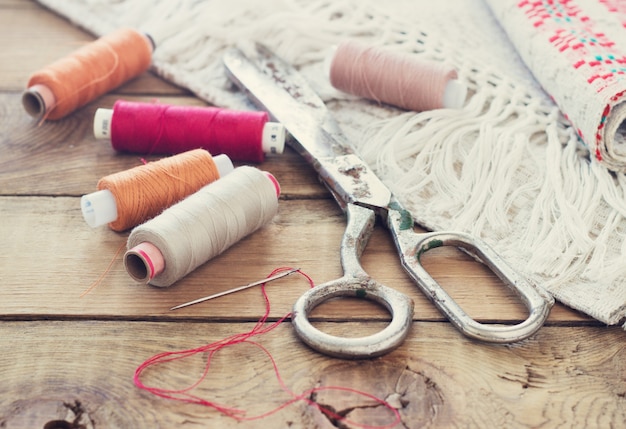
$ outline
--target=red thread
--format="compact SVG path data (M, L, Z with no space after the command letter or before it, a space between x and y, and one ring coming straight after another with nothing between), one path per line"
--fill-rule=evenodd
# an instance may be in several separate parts
M379 429L392 428L402 421L399 412L387 402L368 393L347 387L337 386L314 387L298 394L287 387L280 374L277 363L269 351L263 345L251 340L252 337L270 332L291 316L290 312L275 322L266 325L270 310L270 302L266 290L266 284L262 284L261 288L266 307L264 314L249 332L236 334L213 343L191 349L160 353L146 360L136 369L133 380L137 387L163 398L210 407L230 417L240 421L248 421L262 419L275 413L298 401L304 401L334 419L340 420L354 426L369 429ZM282 390L293 397L276 408L255 416L246 416L243 410L212 402L190 392L199 386L209 373L211 360L216 353L223 348L241 343L245 343L259 348L270 360L278 382ZM316 392L329 390L342 391L356 394L374 401L390 410L394 417L394 422L383 426L365 424L352 421L322 406L310 399L311 395ZM183 389L171 389L148 386L141 381L141 374L150 367L187 358L199 353L207 353L206 363L202 374L195 382ZM300 270L296 271L308 280L310 287L314 287L314 281L306 274ZM268 277L272 276L279 272L292 269L288 267L276 268Z
M111 125L111 140L113 148L118 151L146 154L175 154L198 148L207 149L212 155L225 154L235 161L254 162L259 163L263 161L262 138L263 128L270 116L265 112L229 110L215 107L181 106L153 103L142 103L119 100L114 104Z

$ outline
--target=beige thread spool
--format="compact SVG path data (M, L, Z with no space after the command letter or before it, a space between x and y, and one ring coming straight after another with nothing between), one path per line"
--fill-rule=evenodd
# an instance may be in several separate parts
M277 212L280 188L275 178L270 174L249 166L243 166L237 168L225 177L204 187L151 220L135 228L128 238L124 261L127 272L136 281L162 287L170 286L207 261L221 253L238 241L270 222Z

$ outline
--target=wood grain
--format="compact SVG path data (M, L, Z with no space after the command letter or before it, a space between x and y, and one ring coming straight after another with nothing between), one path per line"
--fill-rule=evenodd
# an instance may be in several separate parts
M115 153L107 142L94 140L90 126L97 107L110 107L118 98L196 105L205 104L186 91L148 72L59 121L38 124L22 111L20 97L30 73L92 40L93 36L30 0L0 0L0 219L0 428L221 428L351 428L356 426L332 419L302 400L260 420L240 423L210 408L160 399L133 386L132 375L140 363L157 353L199 346L250 330L265 308L258 288L173 312L171 306L263 278L278 266L298 266L319 284L341 275L338 251L346 219L309 166L289 148L284 155L270 157L258 167L273 173L283 185L278 216L266 226L166 290L134 283L126 273L116 252L124 247L128 233L116 233L105 227L90 229L83 220L79 208L79 196L94 190L98 178L143 163L140 155ZM402 271L389 235L378 225L362 258L363 266L374 278L410 296L415 302L414 324L407 340L396 350L378 359L355 361L332 359L311 350L298 340L288 320L269 334L254 338L274 356L286 386L298 395L314 387L344 386L369 392L397 407L402 420L397 428L570 427L623 427L626 417L626 332L619 327L606 327L557 303L546 325L531 339L509 346L487 345L464 338L439 313ZM221 350L213 360L209 377L197 391L211 400L243 409L250 417L271 410L292 398L278 386L269 358L250 343ZM484 322L513 323L527 316L516 298L486 268L454 249L442 248L426 253L425 267L474 318ZM311 313L316 327L337 336L359 336L381 330L390 318L386 311L366 301L341 299L325 303ZM321 390L306 397L359 423L388 424L390 415L372 400L335 390ZM192 383L203 369L205 355L151 370L142 378L145 382L174 387ZM272 321L286 314L309 283L295 274L268 285ZM80 296L102 276L96 287L88 295Z
M259 290L253 289L173 312L167 310L172 306L264 278L277 266L301 267L318 284L341 276L338 253L345 222L343 214L331 200L280 201L278 216L268 225L240 242L169 288L159 288L135 283L126 272L120 257L114 256L125 244L128 233L116 233L106 227L91 229L82 219L78 197L3 197L0 209L0 236L5 237L7 245L0 247L0 264L3 268L4 287L0 288L4 316L22 317L39 315L76 317L83 316L144 318L148 317L242 319L258 318L263 310ZM466 310L470 315L482 321L518 321L526 318L525 309L514 294L504 287L490 271L461 252L445 249L437 252L427 266L431 273ZM402 270L391 239L382 227L377 227L362 258L363 266L374 278L410 296L416 303L415 320L442 320L441 316ZM373 305L365 306L357 300L342 300L320 305L313 316L334 319L388 318L387 312ZM291 276L269 286L273 307L272 317L279 317L286 313L309 285L301 278ZM551 320L590 320L559 305L552 313ZM80 297L102 274L102 279L92 292ZM105 270L113 260L111 271Z
M146 161L156 160L167 155L154 155L150 156L115 152L108 141L95 139L93 135L93 115L98 107L111 108L118 98L140 101L150 101L148 96L108 95L63 119L39 124L25 114L20 103L21 94L0 94L0 123L15 124L7 129L0 130L4 151L0 161L0 195L28 195L79 196L94 191L98 180L107 175L139 165ZM314 172L303 159L288 147L284 154L267 156L262 168L273 173L281 184L283 199L303 198L330 198L329 192L322 186ZM171 104L206 105L196 98L173 96L161 101Z
M532 340L516 347L490 346L468 341L442 323L416 323L409 338L399 349L381 358L363 361L329 359L311 351L296 339L288 323L256 340L271 352L287 387L298 395L314 387L340 386L365 391L397 406L405 428L492 427L522 428L529 427L556 427L566 422L568 427L609 427L611 422L626 422L626 359L626 344L619 329L591 328L545 328ZM272 428L301 427L314 428L355 427L341 423L334 424L317 409L300 401L260 421L238 423L212 409L157 398L133 386L132 379L135 369L146 359L158 353L195 347L252 329L250 324L73 322L5 322L2 328L0 363L4 375L0 403L0 427L42 428L47 421L73 418L72 408L83 410L82 422L89 427L132 427L169 428L173 427ZM249 417L277 408L291 397L280 389L268 358L255 347L244 343L224 349L215 356L207 379L196 392L209 400L245 410ZM330 390L318 392L309 399L332 409L359 423L387 424L391 416L381 407L365 398ZM203 366L203 356L194 356L188 360L150 370L142 378L143 383L172 388L185 386L195 381ZM338 335L378 330L381 323L327 323L322 327ZM604 343L603 349L596 346L599 340Z
M2 28L3 48L0 52L0 75L4 76L0 83L0 90L7 91L23 90L31 74L54 61L67 55L95 39L93 35L73 25L67 20L44 9L32 1L4 1L0 2L0 28ZM115 92L130 94L135 93L144 94L148 93L156 95L191 94L187 90L163 81L153 73L148 72L124 85Z

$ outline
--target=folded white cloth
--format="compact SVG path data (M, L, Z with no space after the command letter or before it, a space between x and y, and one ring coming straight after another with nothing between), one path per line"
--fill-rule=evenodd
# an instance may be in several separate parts
M538 80L567 116L579 135L590 148L592 156L608 168L622 173L626 172L626 3L617 1L585 0L553 2L541 2L510 0L488 0L494 14L507 33L518 52Z
M557 2L554 13L566 13L577 6L581 13L559 23L556 16L534 16L524 1L489 0L492 9L481 0L452 0L444 2L425 0L391 0L381 3L375 0L237 0L200 2L191 0L38 0L98 36L124 25L146 31L155 39L154 70L163 77L185 87L212 104L234 108L249 107L245 98L228 83L221 61L222 50L246 40L260 40L303 71L328 104L362 156L425 228L462 230L480 236L493 246L509 263L547 289L558 300L605 323L618 324L626 315L626 219L626 179L604 167L610 151L619 153L621 127L604 123L605 132L599 141L595 136L605 114L620 115L619 97L612 100L624 85L624 50L615 44L615 62L607 64L609 49L592 50L587 41L588 55L599 55L603 72L615 68L613 80L602 78L606 88L600 92L597 80L582 88L576 70L567 70L564 79L553 73L574 65L568 52L558 52L569 37L559 32L562 41L550 41L560 25L571 25L573 38L595 37L600 41L625 41L624 28L614 29L615 22L626 22L619 10L623 3L597 0ZM328 83L323 64L330 47L350 37L429 59L446 62L457 68L460 79L470 88L470 96L462 109L408 112L339 93ZM577 130L592 150L582 145ZM580 19L588 14L593 23Z

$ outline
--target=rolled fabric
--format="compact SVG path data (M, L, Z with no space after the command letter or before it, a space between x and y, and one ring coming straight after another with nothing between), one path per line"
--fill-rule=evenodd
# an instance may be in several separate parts
M592 157L613 171L626 172L626 7L620 9L609 2L589 0L542 2L511 0L486 0L492 11L506 32L521 57L544 89L552 98L565 116L573 125L580 137L589 148Z

